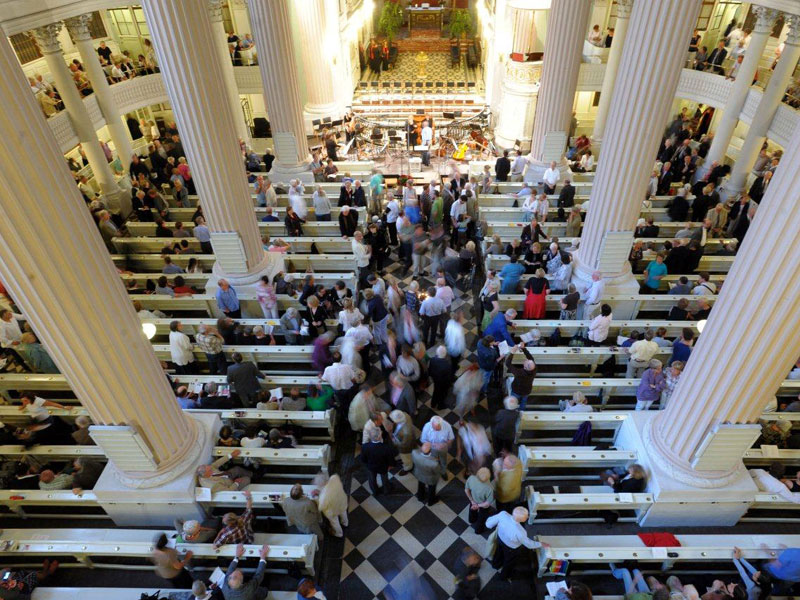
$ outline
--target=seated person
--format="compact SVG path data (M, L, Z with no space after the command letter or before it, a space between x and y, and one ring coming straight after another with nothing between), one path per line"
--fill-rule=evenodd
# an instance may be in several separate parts
M202 521L192 520L185 521L181 519L175 519L174 524L178 537L186 543L207 543L215 538L219 529L219 519L207 519Z
M770 465L768 472L762 469L750 469L749 474L760 491L779 495L783 500L794 503L800 504L800 483L797 482L800 477L800 473L792 480L785 477L785 466L779 462L775 462Z
M72 489L73 485L73 476L71 472L66 469L57 474L52 469L45 469L39 475L39 489L44 490L63 490Z
M50 561L45 559L41 571L24 571L5 568L0 571L0 598L11 600L23 600L30 599L35 588L49 576L55 572L59 565L58 560Z
M209 488L212 494L218 491L234 491L241 490L249 485L252 475L250 471L238 466L233 466L226 469L222 468L227 462L234 458L240 457L241 451L237 449L226 456L222 456L211 464L198 467L197 471L198 481L198 486Z
M601 478L604 483L612 487L615 493L640 493L646 488L645 472L642 466L634 463L630 465L624 475L610 471L606 471L601 474Z
M72 465L73 493L80 495L83 490L89 490L93 489L100 477L106 465L106 463L95 460L90 460L84 457L76 457L73 461Z
M306 400L300 396L300 391L296 386L290 389L289 397L285 396L279 401L280 410L289 411L301 411L306 409Z
M231 447L235 447L241 445L238 437L234 435L233 429L230 426L226 425L221 427L218 440L217 445L222 446Z
M593 408L589 405L589 401L583 393L579 391L575 391L572 398L568 400L560 400L559 403L560 409L565 412L585 412L583 413L593 412Z
M296 447L296 441L294 437L290 435L286 435L276 428L270 430L268 437L268 447L275 449L288 448L292 448Z
M246 498L246 508L242 515L238 516L234 513L227 513L223 516L222 521L223 526L217 535L213 543L214 547L218 548L223 545L228 544L252 544L254 540L253 524L254 516L252 510L253 505L252 496L249 491L243 491Z

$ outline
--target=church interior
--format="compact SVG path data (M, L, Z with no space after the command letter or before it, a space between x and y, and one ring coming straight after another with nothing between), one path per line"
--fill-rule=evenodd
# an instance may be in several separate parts
M111 0L0 0L0 102L0 545L0 600L484 600L501 596L535 600L761 600L800 597L800 412L800 1L786 0L141 0L137 5Z

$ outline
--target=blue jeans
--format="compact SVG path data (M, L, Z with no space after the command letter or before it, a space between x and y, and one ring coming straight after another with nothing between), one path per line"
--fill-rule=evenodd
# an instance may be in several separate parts
M623 568L616 568L614 564L610 562L610 567L612 571L612 575L617 579L621 579L624 583L626 595L633 592L633 580L631 572L627 569ZM643 593L649 593L650 591L649 587L638 569L633 569L633 577L640 576L636 583L636 591Z
M483 377L483 384L481 389L481 393L485 394L487 390L489 382L494 371L492 370L487 370L481 369Z
M524 411L526 407L527 403L528 396L522 396L513 392L510 394L519 400L519 407L521 411Z

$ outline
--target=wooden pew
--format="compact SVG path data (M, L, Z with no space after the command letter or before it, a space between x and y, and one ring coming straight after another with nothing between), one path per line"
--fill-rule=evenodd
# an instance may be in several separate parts
M297 276L302 277L305 271L310 267L313 271L328 272L351 272L355 270L355 258L351 255L335 255L319 254L317 255L284 255L287 272L291 272L292 267L298 272ZM112 260L117 267L135 271L143 271L159 273L163 267L163 260L159 255L141 254L129 254L127 255L112 255ZM216 260L213 254L182 254L171 256L172 262L186 269L190 259L195 257L201 269L210 271Z
M0 535L0 541L8 541L12 545L3 553L10 557L70 556L76 560L75 566L121 568L118 564L108 565L97 562L93 559L105 557L146 559L148 564L125 565L129 569L152 570L149 559L153 551L153 539L162 532L173 538L176 532L170 530L114 529L71 529L4 529ZM318 542L315 535L269 534L256 533L254 544L246 545L244 558L258 557L262 544L269 544L268 561L291 562L300 562L310 574L314 574L314 557L318 548ZM233 558L237 546L229 544L217 549L211 544L194 544L178 543L176 547L179 552L193 551L196 560L201 559L215 560L219 557Z
M618 466L626 467L636 461L636 453L628 450L597 450L589 448L573 448L534 446L519 445L518 456L523 465L524 469L539 467L560 468L597 468Z
M598 517L592 518L582 517L537 519L539 511L583 511L632 510L637 512L635 518L620 517L619 521L630 522L639 522L654 501L652 494L648 493L624 494L614 493L612 489L606 487L606 491L590 489L598 486L582 486L581 493L560 493L550 494L538 492L530 485L525 487L525 497L528 507L529 514L528 525L535 521L553 523L603 521Z
M700 260L697 269L698 272L703 271L707 271L711 273L728 273L735 257L733 256L703 255ZM488 270L500 271L504 266L510 262L509 256L503 255L487 255L485 264ZM641 276L636 277L641 279Z
M125 238L121 237L113 238L112 242L117 252L121 254L150 253L159 254L165 246L171 246L178 241L186 241L189 245L189 249L197 254L201 252L200 242L194 238L183 238L179 240L175 238L168 238L148 237L144 236ZM327 253L352 254L352 242L339 237L287 237L282 239L291 246L288 254L308 253L312 252L312 246L316 247L317 251Z
M642 311L652 312L661 311L668 312L681 299L685 299L692 304L696 303L700 296L692 295L652 294L648 295L611 295L603 297L603 301L613 305L620 302L635 302L635 314ZM498 302L502 311L512 308L522 314L524 307L525 296L521 294L499 294ZM559 303L563 298L564 294L553 294L546 297L546 310L560 311ZM717 295L702 295L712 306L717 299Z
M614 340L618 336L625 336L634 330L642 332L646 329L656 330L661 327L666 328L668 337L679 336L684 328L689 328L697 332L697 322L691 321L628 320L624 321L611 321L609 328L609 339ZM553 333L557 327L560 331L562 336L574 336L581 328L588 328L592 321L586 320L571 320L567 321L553 320L532 320L514 319L513 323L516 329L514 333L526 332L534 328L539 330L543 338Z
M342 281L354 293L357 289L357 277L353 272L329 273L321 273L313 272L315 283L330 287L334 286L337 281ZM210 273L185 273L180 275L184 280L186 284L200 290L204 289L211 275ZM162 274L150 273L123 273L119 275L124 282L135 280L139 286L144 286L148 280L157 280ZM276 295L280 308L287 308L291 306L300 307L299 302L294 298L284 295ZM292 273L296 283L301 284L306 274L302 273ZM147 299L150 295L142 294L132 294L137 300ZM178 275L165 275L170 282L174 282L174 278Z

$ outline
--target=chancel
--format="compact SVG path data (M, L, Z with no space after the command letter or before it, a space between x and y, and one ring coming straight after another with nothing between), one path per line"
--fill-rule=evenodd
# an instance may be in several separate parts
M800 221L800 5L790 0L143 0L137 3L0 0L0 161L0 553L0 600L176 600L547 599L763 600L800 594L800 254L796 250Z

